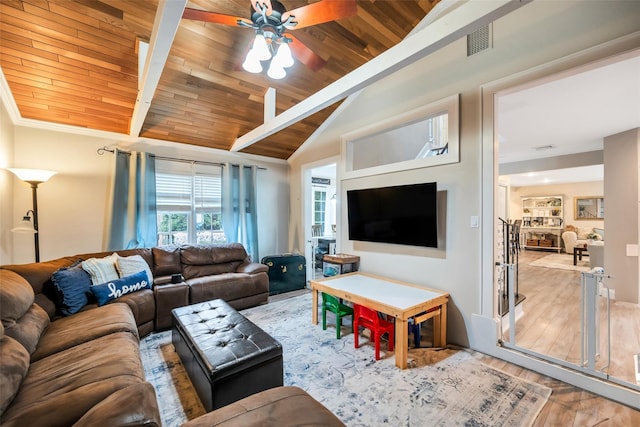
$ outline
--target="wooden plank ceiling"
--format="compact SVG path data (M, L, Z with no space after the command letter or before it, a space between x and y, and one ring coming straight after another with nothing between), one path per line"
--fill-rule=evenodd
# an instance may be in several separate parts
M326 66L315 72L296 61L284 80L272 80L265 74L251 74L241 69L240 65L255 33L249 29L182 19L150 107L139 136L226 150L231 148L235 140L264 122L264 95L268 87L276 88L276 114L283 112L398 43L419 23L438 0L357 0L357 14L351 17L292 31L297 38L327 62ZM0 0L0 64L22 118L128 134L138 89L137 39L150 40L159 0ZM241 151L283 159L287 159L339 105L335 104ZM250 18L250 2L246 0L190 0L186 7ZM282 0L288 11L315 1Z

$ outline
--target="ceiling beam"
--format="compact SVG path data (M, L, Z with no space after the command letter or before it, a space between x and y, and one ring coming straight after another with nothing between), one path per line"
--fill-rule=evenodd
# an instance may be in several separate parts
M333 83L285 111L268 122L263 124L237 139L230 151L239 151L266 138L275 133L292 125L370 85L451 43L485 25L527 4L533 0L502 0L498 1L466 1L423 29L394 46Z
M166 62L186 4L188 0L160 0L157 9L148 50L141 79L142 87L139 86L138 95L135 104L129 132L130 136L139 136L145 119L150 108L151 102Z

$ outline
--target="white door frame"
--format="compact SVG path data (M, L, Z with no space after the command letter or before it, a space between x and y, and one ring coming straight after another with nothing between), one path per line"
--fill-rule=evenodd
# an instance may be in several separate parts
M604 381L593 376L588 376L562 365L548 362L539 357L499 345L499 322L497 314L497 294L494 281L496 253L495 238L495 215L497 211L498 161L498 138L494 131L499 121L495 111L495 97L499 93L530 82L559 77L564 73L575 73L578 69L600 65L614 59L637 52L637 42L630 51L626 45L626 38L638 40L640 33L636 33L613 42L604 44L523 72L481 86L483 134L482 154L483 206L483 217L491 219L482 223L482 302L479 314L472 317L477 334L487 338L473 343L472 348L507 361L576 386L619 402L631 407L639 409L637 387L627 384L622 388L617 381Z
M336 233L336 252L339 252L340 242L338 237L340 228L339 220L340 216L340 174L338 166L340 159L340 155L331 157L301 165L301 190L302 194L301 201L302 226L304 231L303 235L304 241L304 252L306 263L306 272L307 282L311 280L314 272L313 263L314 254L313 253L312 222L311 218L312 200L311 196L312 192L312 183L311 181L313 169L333 164L336 164L336 227L338 231Z

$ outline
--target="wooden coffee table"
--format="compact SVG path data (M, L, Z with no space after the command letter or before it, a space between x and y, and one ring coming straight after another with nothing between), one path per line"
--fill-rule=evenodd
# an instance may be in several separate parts
M416 323L420 323L430 318L434 318L434 347L446 347L447 304L449 299L449 293L361 272L355 272L311 281L312 296L313 300L312 309L312 324L318 324L318 293L323 292L395 317L395 365L402 369L407 368L408 348L408 320L413 318Z
M581 262L583 254L583 253L587 252L587 248L582 246L574 246L573 251L573 266L577 265L577 262L578 258Z

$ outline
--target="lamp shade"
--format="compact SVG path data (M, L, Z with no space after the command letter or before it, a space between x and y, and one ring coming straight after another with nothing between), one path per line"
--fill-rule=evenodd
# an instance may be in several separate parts
M285 77L286 76L286 72L283 67L278 65L275 61L272 61L268 70L267 74L270 78L275 79L281 79Z
M58 172L54 171L35 169L13 168L8 168L8 170L15 174L19 178L24 181L29 183L33 182L40 183L45 182Z
M39 232L35 229L30 217L28 216L24 216L22 220L12 229L11 230L12 232L21 233L35 233Z
M242 65L244 70L253 73L260 73L263 68L258 57L253 49L251 49Z
M271 57L271 53L268 46L264 35L260 34L256 34L251 50L255 52L255 54L259 60L269 60Z
M291 51L287 43L282 43L273 59L281 68L285 68L290 67L295 64L294 62Z

